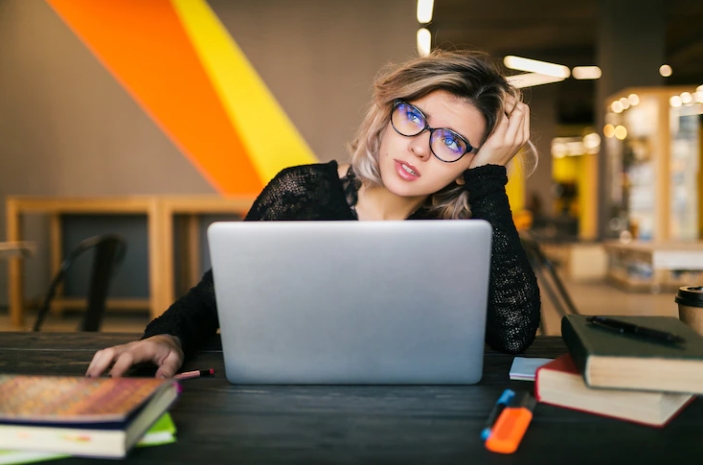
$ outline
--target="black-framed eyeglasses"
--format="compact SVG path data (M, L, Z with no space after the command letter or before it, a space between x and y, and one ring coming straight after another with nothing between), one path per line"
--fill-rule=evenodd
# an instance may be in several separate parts
M398 99L394 101L393 111L391 117L391 123L395 131L399 134L405 137L416 137L428 129L430 132L430 149L433 155L442 162L449 163L453 163L458 161L466 154L478 150L470 144L466 138L451 129L445 128L433 128L428 125L426 117L417 107L403 100Z

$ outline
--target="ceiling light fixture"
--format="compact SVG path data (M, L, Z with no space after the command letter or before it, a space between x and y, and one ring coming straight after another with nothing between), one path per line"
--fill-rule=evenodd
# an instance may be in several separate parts
M515 56L509 55L504 58L504 63L507 68L550 76L563 79L568 78L571 73L569 68L563 65L562 65Z
M424 57L429 55L431 50L431 35L430 31L425 28L422 28L417 31L417 44L418 52L420 56Z
M546 84L563 81L565 79L557 77L536 73L526 73L517 75L509 76L505 79L514 87L519 88L523 88Z
M572 74L575 79L582 80L588 80L599 79L602 75L601 69L597 66L577 66L572 69Z
M433 14L433 0L418 0L417 5L417 18L418 22L423 24L431 22Z

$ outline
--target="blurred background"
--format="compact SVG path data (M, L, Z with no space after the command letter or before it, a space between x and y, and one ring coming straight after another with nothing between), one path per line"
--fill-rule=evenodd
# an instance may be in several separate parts
M99 330L137 332L198 280L209 264L205 230L213 220L240 218L266 182L283 167L328 160L348 161L347 146L364 114L378 70L437 48L483 50L504 67L512 83L522 88L532 111L532 139L539 152L539 166L528 178L520 162L511 165L508 192L515 219L542 287L544 334L559 334L559 316L565 312L676 315L674 296L679 285L703 285L703 189L699 167L703 149L703 2L691 0L536 0L532 1L406 0L0 0L0 330L23 330L34 326L40 308L47 309L42 331L74 330L87 312L106 306ZM113 249L83 240L117 234L121 245ZM104 268L94 265L103 252Z

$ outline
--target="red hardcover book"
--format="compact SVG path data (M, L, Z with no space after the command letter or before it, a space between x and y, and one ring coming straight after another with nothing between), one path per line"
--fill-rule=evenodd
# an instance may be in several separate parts
M694 399L694 394L678 394L643 391L600 389L593 389L586 386L583 377L572 360L571 355L567 354L539 368L536 374L535 394L539 402L633 422L656 427L663 427Z

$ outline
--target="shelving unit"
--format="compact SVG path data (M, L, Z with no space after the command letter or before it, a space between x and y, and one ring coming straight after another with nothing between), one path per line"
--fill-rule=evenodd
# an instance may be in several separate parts
M607 190L610 236L614 239L606 244L609 279L620 287L630 290L654 292L665 290L675 290L678 286L703 284L703 244L700 240L703 222L701 195L701 133L703 129L703 87L699 93L692 87L626 88L606 100L605 144L607 148L608 177L602 185Z
M639 241L626 244L616 241L607 241L604 246L609 259L608 270L608 279L618 286L627 290L650 292L675 291L681 286L694 285L703 285L703 242L679 242L657 243Z

